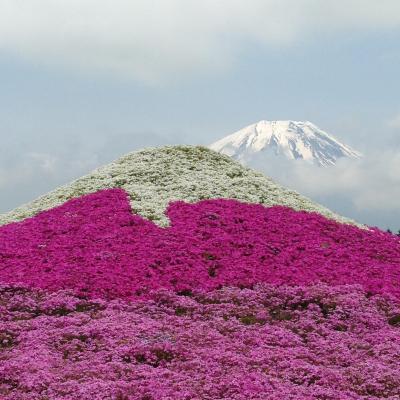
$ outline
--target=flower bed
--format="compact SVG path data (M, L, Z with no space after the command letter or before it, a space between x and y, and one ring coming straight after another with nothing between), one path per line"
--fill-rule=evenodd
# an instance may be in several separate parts
M71 200L59 207L43 212L32 218L0 227L0 283L20 283L48 290L72 289L75 294L98 298L146 298L151 290L162 288L180 292L202 289L209 290L228 285L250 287L256 283L303 285L324 282L332 285L359 284L372 294L377 293L400 297L400 241L398 237L376 230L366 230L329 220L316 213L299 212L286 207L278 206L267 208L261 205L243 203L233 200L205 200L193 205L179 201L171 204L166 212L171 222L171 227L162 228L152 222L132 213L126 192L121 189L109 189Z
M164 290L153 292L150 299L136 302L92 300L65 291L49 292L10 285L0 286L0 398L10 400L77 400L162 400L217 399L242 400L318 399L323 400L400 399L400 304L384 297L368 295L361 286L329 286L320 284L305 288L273 285L256 285L253 289L225 288L208 292L200 291L178 295L171 291Z
M170 225L164 228L132 211L130 194L121 189L107 189L69 200L64 204L22 221L0 226L0 400L183 400L246 399L271 400L292 399L313 400L400 399L400 239L388 233L338 223L321 215L279 206L268 207L229 199L203 200L194 204L178 201L171 203L166 211Z

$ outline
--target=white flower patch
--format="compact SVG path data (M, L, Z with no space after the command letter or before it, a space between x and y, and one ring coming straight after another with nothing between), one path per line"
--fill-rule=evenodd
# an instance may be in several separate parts
M127 191L130 197L133 211L149 219L162 226L167 226L169 222L164 212L170 201L179 200L190 202L196 202L203 199L230 198L250 203L260 203L266 206L285 205L297 210L313 211L340 222L357 224L352 220L338 215L294 191L282 187L261 173L245 167L228 157L201 146L167 146L158 148L152 148L130 153L111 163L95 170L91 173L42 196L35 200L0 216L0 225L30 217L41 211L53 208L72 198L97 191L102 189L119 187Z

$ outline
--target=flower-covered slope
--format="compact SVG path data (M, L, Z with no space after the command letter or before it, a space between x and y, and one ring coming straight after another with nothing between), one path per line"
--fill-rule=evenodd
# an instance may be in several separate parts
M227 288L182 297L171 292L159 291L151 301L128 303L115 300L111 302L86 300L67 292L50 293L3 284L0 288L0 398L10 400L195 400L203 399L251 400L372 400L385 399L396 400L400 398L400 304L378 296L368 296L360 286L333 287L322 285L300 288L284 286L258 285L252 289Z
M400 240L395 235L340 223L314 212L297 211L281 205L271 207L230 199L209 199L191 203L180 201L171 202L166 211L170 225L163 227L137 213L132 195L120 188L102 190L77 197L25 220L0 226L0 400L273 400L371 400L400 398ZM176 188L162 192L162 201L148 211L154 212ZM40 206L28 210L34 215ZM155 213L155 222L162 221Z
M181 200L192 203L203 199L224 198L232 198L246 202L263 204L267 206L276 205L284 205L297 210L315 211L329 218L344 222L355 223L338 215L293 191L283 188L262 174L243 166L229 158L204 147L180 146L169 146L130 153L110 164L96 170L86 176L82 177L6 214L0 216L0 225L30 217L41 211L55 207L70 199L103 189L119 187L124 189L129 195L133 210L140 215L152 220L163 227L169 224L164 212L170 201Z
M179 201L171 204L166 212L171 222L169 227L163 228L138 215L132 214L127 194L121 189L108 189L70 200L61 206L41 213L32 218L0 227L0 281L4 283L21 283L48 290L72 289L77 294L97 298L122 298L131 299L148 296L152 290L163 288L179 292L214 289L227 285L250 287L256 283L305 285L322 281L331 285L360 284L370 293L388 294L400 298L400 242L398 237L376 230L366 230L329 220L317 213L298 212L283 206L267 207L257 204L248 204L228 199L204 200L194 204Z

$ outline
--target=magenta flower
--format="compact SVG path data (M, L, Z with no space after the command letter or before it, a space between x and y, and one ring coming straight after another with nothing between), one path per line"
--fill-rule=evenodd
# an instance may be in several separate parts
M261 284L252 289L226 288L184 296L165 290L153 292L152 299L130 303L120 300L108 301L83 299L65 291L51 293L8 285L0 287L0 398L10 400L78 399L181 400L195 399L264 400L294 399L357 400L398 399L400 395L400 303L380 296L368 296L361 286L329 286L321 284L305 288Z
M392 295L400 299L400 239L378 230L364 230L329 220L316 213L299 212L282 206L267 208L261 205L240 203L234 200L205 200L195 204L173 202L166 211L171 221L171 227L163 228L131 212L126 193L119 189L109 189L71 200L61 206L20 222L0 227L0 283L22 283L33 287L51 290L72 289L75 293L95 298L146 298L151 290L165 288L180 292L202 289L212 289L228 285L248 287L260 282L276 284L307 285L322 281L331 285L361 284L367 292Z

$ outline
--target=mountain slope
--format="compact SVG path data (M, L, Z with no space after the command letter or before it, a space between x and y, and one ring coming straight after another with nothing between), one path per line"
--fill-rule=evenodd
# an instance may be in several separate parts
M209 199L192 204L181 201L171 203L165 212L172 224L164 229L131 211L127 193L120 189L108 189L69 200L62 205L20 222L0 227L0 282L17 284L24 283L30 286L52 291L68 289L79 295L107 299L122 298L134 300L138 297L150 298L152 290L166 289L176 292L214 289L227 285L250 287L258 283L307 285L320 281L333 285L342 284L361 284L367 291L384 294L388 293L400 299L400 241L395 235L374 230L360 229L355 226L335 222L315 213L298 212L283 206L265 207L259 204L249 204L230 199Z
M292 121L266 121L264 120L248 126L217 141L209 146L213 150L230 156L237 160L244 161L248 161L254 154L270 150L272 150L276 155L281 154L285 156L289 159L301 159L319 166L325 166L334 165L338 159L344 157L357 158L362 157L360 153L341 143L333 137L310 122Z
M250 203L259 203L267 206L284 205L297 210L315 211L327 217L341 222L354 223L354 221L338 215L294 191L282 187L261 173L243 166L230 158L203 147L185 146L168 146L129 153L114 162L99 168L88 174L6 214L0 215L0 225L14 221L18 221L59 205L70 199L103 189L119 187L125 190L129 195L133 211L165 227L169 222L164 212L170 201L181 200L193 203L203 199L230 198Z

